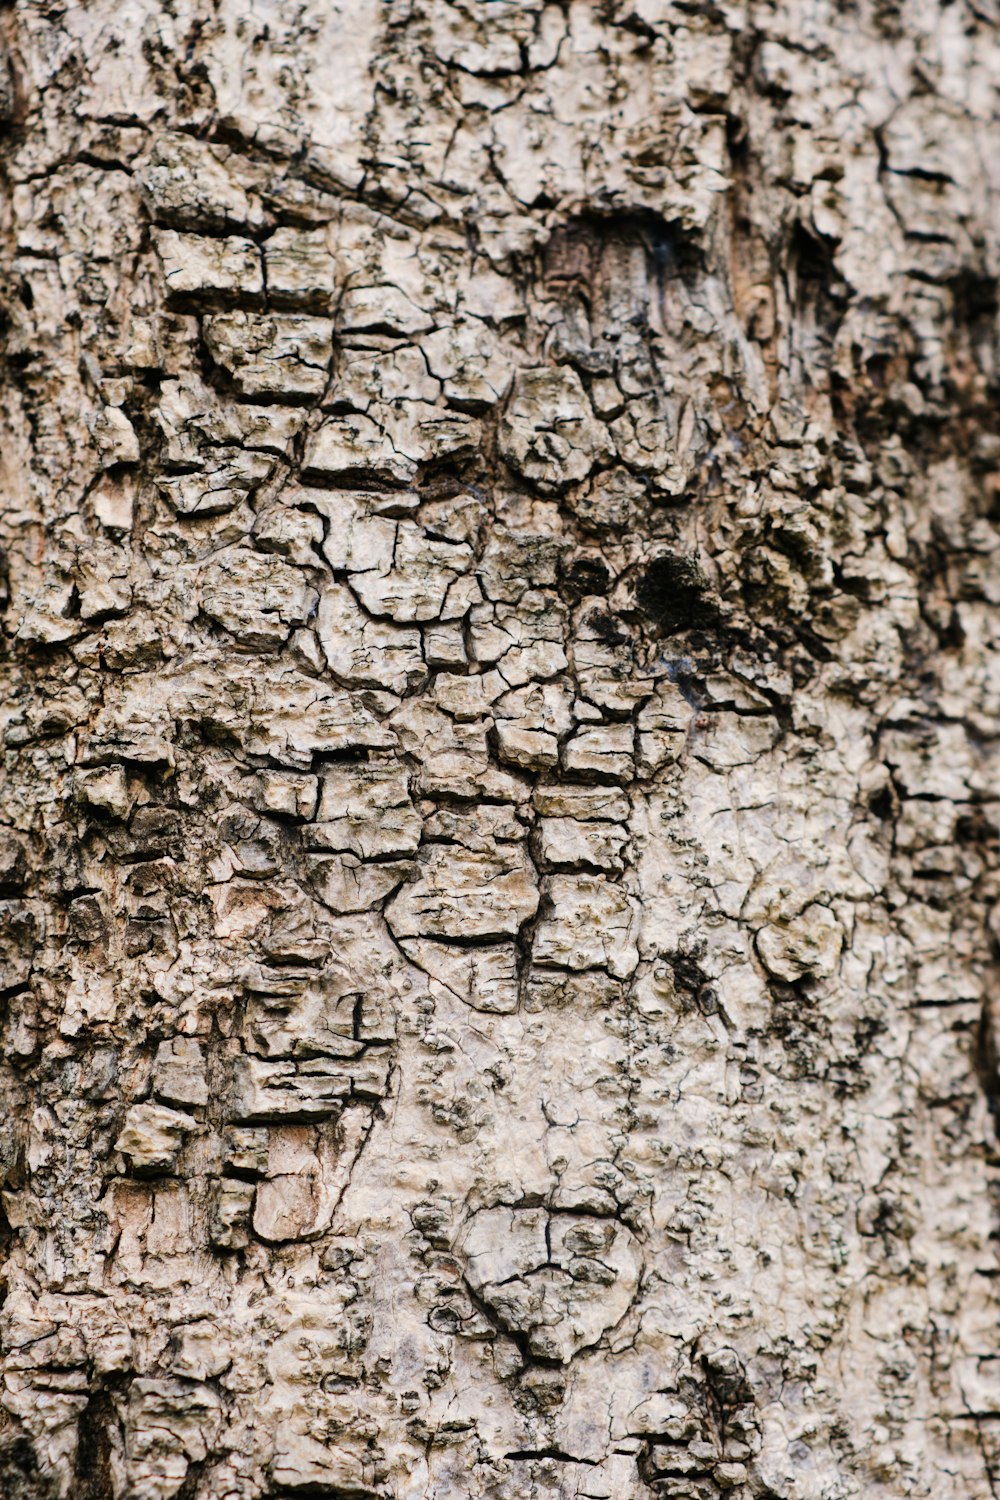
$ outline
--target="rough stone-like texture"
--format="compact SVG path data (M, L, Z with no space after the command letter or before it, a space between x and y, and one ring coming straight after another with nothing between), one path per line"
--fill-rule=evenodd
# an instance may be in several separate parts
M1000 151L1000 20L992 0L130 0L16 1L0 10L3 318L0 975L2 1246L0 1493L9 1500L875 1500L990 1500L1000 1487L997 1182L997 858Z

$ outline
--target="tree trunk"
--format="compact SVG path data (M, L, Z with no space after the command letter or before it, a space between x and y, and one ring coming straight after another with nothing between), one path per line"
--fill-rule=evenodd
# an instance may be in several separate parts
M986 1499L999 1493L1000 1421L989 905L997 899L997 497L998 52L993 0L719 0L230 0L18 2L2 11L4 388L0 1035L5 1103L0 1493L8 1500L691 1500Z

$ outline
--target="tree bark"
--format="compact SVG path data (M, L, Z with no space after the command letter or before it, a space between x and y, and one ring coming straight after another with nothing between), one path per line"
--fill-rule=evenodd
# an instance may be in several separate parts
M830 0L703 4L680 0L137 0L57 6L20 0L4 9L3 133L2 780L0 822L3 1258L0 1493L9 1500L696 1500L993 1497L1000 1481L991 904L996 901L1000 436L996 432L1000 49L993 0Z

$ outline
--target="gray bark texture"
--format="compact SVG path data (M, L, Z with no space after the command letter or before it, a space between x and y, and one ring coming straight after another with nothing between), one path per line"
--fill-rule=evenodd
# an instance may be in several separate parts
M1000 1494L994 925L998 904L1000 17L992 0L17 0L0 8L2 386L0 672L0 1183L0 1496L5 1500L987 1500Z

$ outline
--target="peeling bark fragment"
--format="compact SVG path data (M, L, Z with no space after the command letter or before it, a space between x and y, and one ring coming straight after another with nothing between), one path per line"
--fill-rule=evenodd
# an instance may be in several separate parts
M843 940L842 929L833 914L825 907L814 903L784 925L763 927L757 935L757 949L769 972L782 979L793 981L805 976L827 977L835 971Z
M407 484L415 478L417 471L416 461L397 451L389 438L370 417L359 414L328 420L315 434L307 450L303 475L308 481L349 481L360 483L373 479L384 483Z
M379 906L403 882L413 875L413 864L396 859L386 862L364 861L349 853L329 856L312 855L305 863L308 881L317 898L331 911L339 915L364 912Z
M115 1143L115 1148L128 1156L135 1170L171 1169L187 1135L195 1126L195 1120L186 1114L163 1106L148 1104L134 1106L127 1115L124 1127Z
M555 876L546 882L544 889L546 903L537 929L533 953L536 964L577 970L606 967L613 976L623 979L633 972L638 961L638 953L633 936L634 910L632 902L621 889L599 877Z
M577 373L567 366L556 370L541 368L517 373L501 429L500 439L502 456L519 473L535 484L543 493L554 494L586 478L598 459L609 460L613 454L606 431L595 419Z
M245 710L210 700L202 689L193 695L192 714L225 734L239 733L249 755L266 757L291 768L309 768L314 755L332 755L393 747L397 741L392 729L380 723L367 707L346 692L290 671L278 673L261 683L247 686Z
M634 775L633 745L634 733L631 725L625 724L582 726L566 744L563 751L563 764L567 773L594 780L627 784Z
M323 1056L355 1058L364 1050L359 1034L359 981L347 974L338 962L329 962L319 969L317 958L296 968L297 953L272 954L272 967L257 966L242 977L246 1000L244 1033L247 1050L265 1057L308 1057ZM369 1026L369 1039L375 1034Z
M403 950L419 969L475 1010L497 1014L510 1014L517 1010L519 996L517 951L513 944L486 945L468 949L453 947L420 939L407 939L400 942Z
M94 419L91 429L104 467L109 468L121 463L136 463L140 456L139 442L134 429L124 412L115 407L107 406Z
M260 204L245 191L231 171L228 152L187 135L163 132L156 138L148 155L137 163L138 179L155 221L184 229L214 231L260 227L264 220Z
M430 330L434 325L432 317L409 297L405 291L388 282L369 286L349 285L338 304L338 329L344 334L383 334L412 336Z
M529 790L511 775L491 764L488 739L489 720L481 718L470 722L457 722L446 713L434 708L424 700L406 703L393 717L393 725L405 750L419 758L419 767L416 778L416 790L429 797L487 798L506 801L525 801Z
M482 1211L471 1219L461 1245L468 1282L508 1330L524 1335L532 1354L566 1363L581 1348L594 1342L627 1312L638 1282L640 1263L633 1236L622 1224L568 1215L549 1216L544 1209L515 1211L501 1208Z
M495 665L508 687L517 688L533 681L554 677L569 664L564 645L565 635L565 611L552 596L541 591L531 591L523 596L516 607L509 605L475 605L470 612L470 643L479 661L487 665Z
M394 854L414 852L419 845L422 822L409 797L407 774L394 764L370 765L333 768L322 777L316 823L310 828L308 837L310 846L331 849L348 849L365 859Z
M553 769L558 763L559 755L559 743L556 735L540 730L521 727L517 722L501 721L495 725L499 758L506 763L529 771L542 772Z
M583 822L570 818L542 818L539 827L540 834L539 847L541 857L546 867L572 869L589 867L620 874L623 869L620 853L629 836L624 829L597 822Z
M347 588L332 584L325 589L320 599L317 617L317 634L331 671L345 683L385 689L400 694L421 681L426 674L419 630L395 626L368 617Z
M557 582L559 562L566 545L558 538L542 533L516 532L498 524L492 530L482 555L478 571L485 593L490 600L517 604L527 591L526 585L539 588L552 587Z
M325 388L332 347L332 325L328 319L290 315L254 315L239 311L206 318L204 326L205 342L214 361L228 373L238 394L249 398L296 402L320 396Z
M468 322L437 330L421 338L421 348L431 373L441 381L443 393L448 402L462 409L476 411L494 406L505 394L511 381L509 358L488 324Z
M292 626L306 623L315 605L315 593L304 582L299 570L249 551L235 551L220 557L199 572L201 607L204 613L245 644L259 647L278 643L286 639Z
M470 548L428 538L413 525L401 521L396 525L391 567L385 572L363 568L352 581L363 606L373 614L384 615L401 622L461 618L481 596L475 581L467 576L474 560Z
M430 373L424 353L420 346L401 344L385 349L345 348L337 358L337 375L334 400L338 408L343 407L355 412L367 412L374 406L400 401L434 404L441 392L441 382Z
M176 1379L141 1379L134 1382L130 1390L125 1425L125 1454L128 1482L139 1492L149 1495L152 1500L171 1500L180 1490L192 1464L203 1464L211 1451L221 1425L221 1403L218 1396L207 1384Z
M231 1091L227 1099L230 1119L239 1122L275 1122L337 1118L352 1092L352 1072L350 1063L320 1059L295 1063L290 1061L272 1062L247 1057L239 1060L234 1070ZM362 1081L369 1077L370 1071L367 1064L361 1064Z
M333 301L335 290L335 262L327 247L325 230L303 232L295 229L277 228L264 244L264 257L269 301L276 306L328 309Z
M216 238L159 231L154 238L170 299L179 305L202 302L210 304L216 300L233 301L241 297L255 299L262 297L264 284L259 252L254 242L237 237Z
M158 1046L154 1068L154 1090L158 1097L170 1105L189 1106L202 1106L208 1104L208 1089L203 1048L197 1040L179 1037Z
M258 489L274 470L274 461L263 455L219 448L205 460L200 472L162 478L157 486L179 516L201 517L226 513L246 501L253 492Z
M260 462L253 453L215 452L219 445L261 450L282 455L303 424L304 413L288 408L226 403L197 377L189 375L184 380L164 380L153 414L166 439L162 460L166 469L187 472L203 463L210 468L223 458L232 463L245 462L254 465Z
M313 1495L325 1489L329 1492L372 1500L377 1493L374 1487L375 1473L371 1460L364 1451L354 1451L346 1445L327 1443L296 1430L297 1423L290 1419L280 1427L276 1436L270 1471L271 1478L279 1493Z
M500 845L491 853L475 853L458 845L431 845L421 857L416 878L391 901L385 915L391 930L399 938L423 936L460 940L494 941L504 936L516 936L521 926L535 914L538 906L538 893L532 866L523 850L517 845Z

